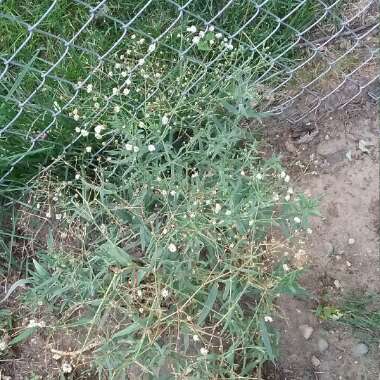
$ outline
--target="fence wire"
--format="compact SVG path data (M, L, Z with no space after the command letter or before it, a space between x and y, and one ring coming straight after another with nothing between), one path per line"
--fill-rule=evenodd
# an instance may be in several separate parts
M252 87L258 96L253 105L257 110L285 116L294 123L303 122L322 109L323 113L345 106L357 98L380 77L376 68L378 50L375 33L379 26L377 15L378 0L341 1L277 0L255 1L251 0L207 1L192 0L104 1L63 0L45 1L32 0L20 3L12 0L2 0L0 7L0 185L16 170L28 170L31 161L50 150L54 152L44 163L42 170L46 170L75 148L78 141L88 134L92 125L111 106L117 109L119 101L139 123L144 122L152 102L164 92L174 93L168 84L181 67L188 64L193 72L192 78L180 89L181 97L185 97L206 80L208 73L217 69L225 54L235 51L239 66L250 69ZM91 107L83 99L84 94L93 98L91 121L80 119L81 107ZM136 91L132 86L138 75L151 85L143 94L130 95ZM152 78L145 66L153 65L158 56L163 63L163 69ZM222 80L227 81L233 76L237 66L232 64L230 69L223 72ZM117 88L97 85L93 83L112 83L116 75L119 80ZM118 136L110 136L99 149L111 143ZM142 48L135 54L129 50L138 45ZM378 91L372 89L370 93L373 98L378 98ZM75 134L65 132L67 128L80 130Z

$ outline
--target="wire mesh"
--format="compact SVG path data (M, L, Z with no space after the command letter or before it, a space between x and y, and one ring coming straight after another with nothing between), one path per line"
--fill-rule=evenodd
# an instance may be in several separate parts
M257 110L285 116L294 123L301 123L322 109L323 113L345 106L357 98L378 79L376 64L378 50L374 34L379 25L377 17L377 0L342 1L276 0L252 1L231 0L205 2L196 0L100 1L66 0L17 2L12 0L2 0L0 4L1 51L0 58L0 185L16 170L26 171L35 158L50 152L40 170L47 170L76 148L77 142L87 136L94 123L111 107L122 106L136 122L143 123L149 117L162 117L149 109L156 98L166 93L173 103L178 95L173 89L173 78L181 67L188 65L193 72L192 79L178 84L181 98L188 96L201 84L206 83L209 72L216 71L225 55L236 51L234 64L219 77L227 82L238 67L250 68L252 87L258 96L254 106ZM163 69L153 78L145 67L154 64L159 57ZM140 95L133 87L136 77L143 77L146 91ZM92 108L89 122L80 118L80 107ZM100 150L117 139L117 135L111 136L101 144ZM140 44L141 49L137 53L129 51ZM92 105L82 99L90 94ZM117 76L117 88L110 86ZM371 97L376 98L376 90L370 90Z

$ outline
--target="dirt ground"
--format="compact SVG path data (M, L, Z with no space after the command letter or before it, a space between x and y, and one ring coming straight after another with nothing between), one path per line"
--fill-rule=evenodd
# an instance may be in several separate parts
M344 109L333 113L307 126L319 132L310 142L303 144L294 144L294 129L307 128L303 126L285 126L283 122L269 133L269 142L276 152L282 155L283 161L293 175L294 188L320 200L319 210L322 216L312 220L312 231L302 252L307 262L302 284L311 295L306 299L282 298L278 304L282 318L277 325L281 332L280 360L275 378L279 380L337 380L380 379L380 343L364 341L350 328L334 322L318 320L314 312L318 304L328 296L333 300L339 301L343 296L353 291L360 294L372 292L380 294L379 235L379 159L377 106L365 95ZM363 343L369 348L368 353L357 355L354 348ZM307 340L303 335L306 324L311 336ZM296 253L292 259L295 266L299 258Z

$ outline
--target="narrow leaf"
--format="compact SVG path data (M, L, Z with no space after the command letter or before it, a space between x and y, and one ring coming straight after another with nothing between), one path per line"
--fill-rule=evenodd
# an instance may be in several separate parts
M206 301L198 319L198 323L199 325L203 324L203 323L211 311L217 297L218 291L218 283L214 283L210 290Z

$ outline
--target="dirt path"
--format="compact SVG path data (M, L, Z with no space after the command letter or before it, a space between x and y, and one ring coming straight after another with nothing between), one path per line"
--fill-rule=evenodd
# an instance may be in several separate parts
M269 140L281 151L290 171L300 176L294 187L320 200L321 218L313 218L312 232L304 250L308 258L307 271L302 281L303 285L310 293L310 298L303 300L284 298L278 303L284 318L277 324L282 334L278 380L336 380L380 379L380 343L365 341L350 328L331 321L322 322L314 314L316 307L327 300L338 302L344 296L354 291L361 294L372 292L380 294L379 237L379 171L377 106L369 102L366 96L343 111L338 111L317 125L319 134L312 142L294 147L284 143L289 137L289 129L279 132ZM305 328L312 335L305 340ZM306 174L300 175L306 168Z

